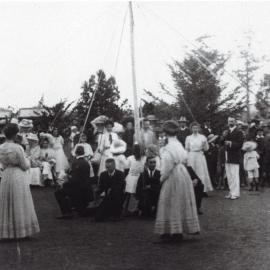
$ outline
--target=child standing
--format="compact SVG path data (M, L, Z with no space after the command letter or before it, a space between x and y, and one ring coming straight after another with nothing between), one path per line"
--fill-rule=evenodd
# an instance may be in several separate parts
M259 162L258 164L259 155L256 150L257 146L256 142L248 141L246 142L245 142L242 148L243 151L245 151L244 158L244 169L247 173L248 177L248 181L250 185L250 187L249 191L253 191L255 186L255 190L258 191L259 183Z
M135 154L127 158L127 168L129 171L127 176L126 179L125 198L124 207L125 214L131 213L136 211L137 209L137 205L134 201L137 185L137 183L141 173L143 173L145 167L146 157L143 153L143 152L142 148L140 144L135 143L134 145L133 152ZM133 207L135 203L136 207Z

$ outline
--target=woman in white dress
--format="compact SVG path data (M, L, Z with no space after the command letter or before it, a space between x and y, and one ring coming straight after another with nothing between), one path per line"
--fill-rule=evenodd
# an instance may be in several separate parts
M196 204L192 180L191 179L184 164L187 158L187 154L183 147L176 137L179 127L177 122L173 120L164 122L164 131L168 138L168 144L161 149L161 178L162 186L159 199L157 215L155 225L155 233L159 234L163 240L182 240L183 233L192 234L199 233L200 229L197 213Z
M30 167L30 163L26 158L22 147L14 142L15 137L19 130L17 124L10 124L5 128L5 133L7 140L5 143L0 146L0 161L3 165L4 169L0 186L0 239L18 239L28 237L39 232L40 230L29 186L29 175L27 171Z
M40 156L41 150L39 144L39 140L37 135L33 133L29 133L28 138L27 136L29 148L28 151L26 151L28 159L30 160L30 165L31 167L29 173L30 171L30 182L29 184L33 186L44 186L43 183L41 173L41 167Z
M203 135L199 133L200 127L200 125L196 122L195 122L191 124L192 135L188 136L187 137L185 143L185 147L188 152L188 165L192 167L195 172L201 180L204 185L204 192L208 192L213 190L212 184L211 181L209 174L205 156L203 153L209 149L209 144L208 146L207 138Z
M110 150L111 144L112 146L113 141L118 140L118 135L114 132L112 130L114 125L112 121L111 120L107 120L105 123L105 132L101 138L102 142L101 140L99 148L98 150L101 155L101 159L100 162L98 175L100 176L101 173L106 170L106 168L105 163L108 158L112 158L112 154Z
M51 145L53 150L55 151L55 158L56 160L55 171L58 177L59 174L64 172L68 170L69 168L69 164L66 156L65 155L63 148L64 142L63 138L59 133L57 128L54 128L52 135L47 133L41 133L40 136L43 137L47 137L50 142Z

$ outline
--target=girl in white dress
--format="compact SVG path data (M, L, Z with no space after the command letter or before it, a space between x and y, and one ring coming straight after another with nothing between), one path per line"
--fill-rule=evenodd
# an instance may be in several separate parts
M126 181L126 186L125 190L126 196L124 206L125 213L132 212L136 209L135 208L134 206L133 209L129 209L130 199L134 199L134 195L136 192L137 183L141 173L145 170L144 169L146 161L146 157L143 153L142 147L138 144L134 144L133 151L133 155L128 157L127 160L127 169L129 169L128 176L127 174Z
M112 144L115 140L118 140L118 135L112 131L114 125L112 121L108 120L105 123L105 132L101 138L101 140L100 145L98 150L101 155L101 157L98 175L100 176L101 173L106 170L105 163L107 159L112 157L112 153L110 152L110 148Z
M75 157L76 157L76 153L75 155L78 146L82 146L84 149L84 155L85 159L89 162L90 168L90 177L94 177L94 173L93 168L91 162L91 160L93 156L93 151L91 146L88 142L87 144L87 136L84 132L80 137L80 141L79 143L75 145L74 149L72 151L72 156Z
M49 140L46 138L44 138L41 143L40 157L40 161L42 165L42 179L44 184L46 185L50 185L53 181L53 169L55 165L56 161L55 156L55 151L50 147L49 146Z
M182 240L183 233L194 234L198 233L200 229L197 213L193 184L191 179L184 164L187 158L187 154L181 143L178 141L176 136L178 132L179 126L176 121L166 121L164 124L164 130L168 138L168 144L161 149L161 179L162 185L161 189L155 226L155 233L159 234L163 240Z
M33 133L29 133L29 134L27 138L29 147L27 151L26 149L27 157L29 158L30 162L30 167L31 165L30 172L30 183L28 184L35 186L44 186L42 179L41 172L41 165L40 158L41 150L39 144L39 140L37 135Z
M29 174L27 171L30 167L30 162L26 158L22 147L14 142L16 135L19 130L17 124L8 124L5 130L7 141L0 146L0 161L3 165L4 169L0 186L0 239L18 239L28 237L40 231L29 186Z
M195 172L201 180L204 185L204 192L208 192L213 190L212 184L211 181L209 174L205 156L203 153L209 149L209 144L208 146L207 138L203 135L199 133L200 127L200 126L197 122L193 122L191 125L192 135L188 136L187 137L185 143L185 147L188 152L188 165L192 167Z
M124 172L127 167L127 160L124 154L125 153L127 148L127 144L124 141L119 139L120 140L115 140L111 146L110 150L112 154L115 161L116 169L121 171Z

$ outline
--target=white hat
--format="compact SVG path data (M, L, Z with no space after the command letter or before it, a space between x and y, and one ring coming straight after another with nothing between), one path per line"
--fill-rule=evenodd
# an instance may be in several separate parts
M37 135L33 133L29 133L27 137L28 140L30 140L38 142L39 140Z
M209 143L214 142L219 136L218 135L210 134L209 134L207 138L208 142Z
M119 124L121 123L115 122L114 121L114 126L112 130L113 132L118 133L124 133L125 130L124 129L123 125Z
M17 124L19 124L19 120L16 118L12 118L10 122L10 123L15 124L19 125Z
M243 145L242 150L245 151L252 151L256 149L257 147L257 143L252 141L246 141Z
M125 152L127 148L127 147L126 143L122 140L115 140L112 144L110 148L110 152L113 154L121 154L125 153Z
M100 124L105 124L105 123L108 119L109 118L104 115L100 115L102 116L99 116L96 118L91 122L93 125Z
M22 119L19 124L20 127L29 128L33 128L33 124L32 120L24 119Z

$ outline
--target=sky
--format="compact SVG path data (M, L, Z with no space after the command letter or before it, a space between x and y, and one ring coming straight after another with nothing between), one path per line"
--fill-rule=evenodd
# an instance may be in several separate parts
M122 99L128 98L130 104L133 104L130 52L130 28L128 2L85 2L73 1L65 2L39 1L15 2L5 1L0 3L0 107L30 107L36 105L43 94L45 103L50 106L63 99L70 101L77 100L80 96L82 82L86 80L100 68L104 70L108 76L112 75L116 77ZM137 85L140 98L145 98L142 89L148 89L156 95L161 95L159 83L164 83L173 89L173 84L168 67L174 59L182 60L188 51L196 47L195 40L202 35L211 35L208 45L224 53L231 52L232 56L227 68L230 72L242 65L238 57L239 46L245 45L244 32L250 30L254 32L253 52L259 57L266 55L270 60L270 37L269 33L270 25L270 2L228 1L204 2L183 1L179 2L133 2L135 25L135 50ZM269 62L263 62L257 76L258 82L265 72L270 72ZM232 87L237 83L236 78L226 77Z

